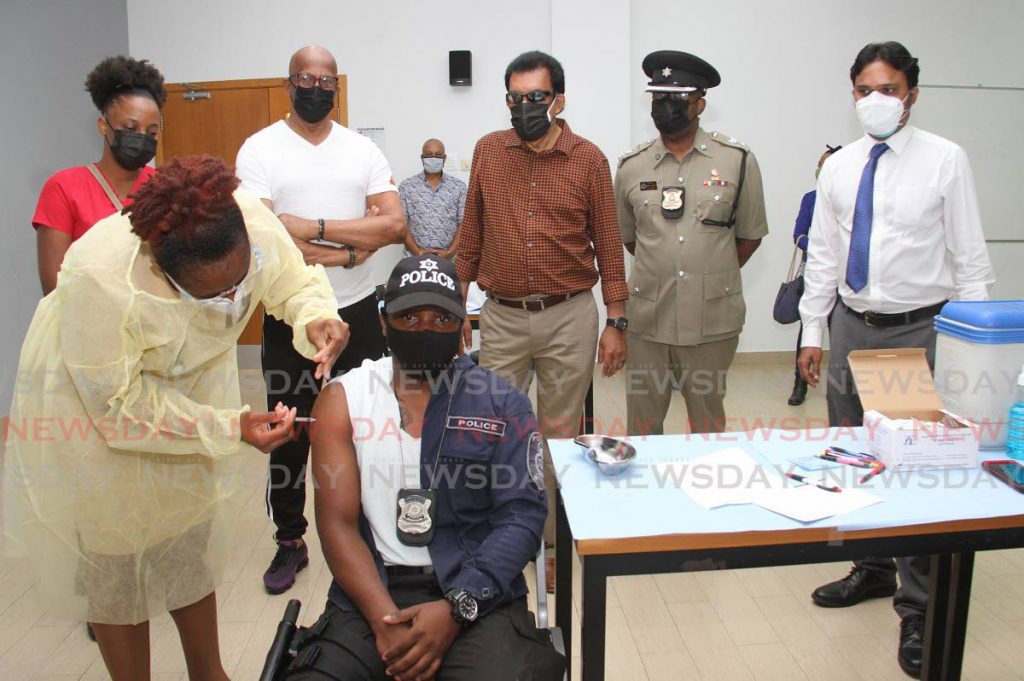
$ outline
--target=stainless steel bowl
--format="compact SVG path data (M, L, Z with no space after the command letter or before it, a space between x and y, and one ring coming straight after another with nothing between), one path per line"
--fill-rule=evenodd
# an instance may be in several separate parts
M585 458L595 465L602 474L611 477L621 475L629 466L636 456L636 448L627 442L606 435L579 435L574 441L583 448Z

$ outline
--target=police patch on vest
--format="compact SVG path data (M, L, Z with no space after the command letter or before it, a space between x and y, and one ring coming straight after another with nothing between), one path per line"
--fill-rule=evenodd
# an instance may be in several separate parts
M526 444L526 466L533 482L538 489L544 490L544 439L540 432L534 431L529 437Z
M504 436L506 428L506 423L501 420L477 417L449 416L447 423L447 429L469 430L500 437Z

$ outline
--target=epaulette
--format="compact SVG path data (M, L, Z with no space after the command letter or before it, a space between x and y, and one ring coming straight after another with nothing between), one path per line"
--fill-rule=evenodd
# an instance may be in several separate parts
M638 145L632 150L620 155L618 159L617 167L621 167L625 161L636 156L651 146L656 140L652 138Z
M745 144L741 142L736 138L719 132L711 132L710 134L711 138L720 143L744 150L749 150L749 147Z

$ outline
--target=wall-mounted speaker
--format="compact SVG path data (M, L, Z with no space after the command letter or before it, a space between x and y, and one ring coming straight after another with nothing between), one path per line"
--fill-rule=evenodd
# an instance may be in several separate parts
M471 51L467 50L453 50L449 52L449 77L451 86L470 86L472 83L472 68Z

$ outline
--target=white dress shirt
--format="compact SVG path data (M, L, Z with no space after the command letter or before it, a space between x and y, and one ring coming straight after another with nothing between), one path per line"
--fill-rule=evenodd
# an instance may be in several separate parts
M835 304L837 292L846 305L857 312L901 313L949 300L983 300L988 298L988 288L994 281L981 224L972 171L966 153L953 142L908 125L885 141L891 148L879 157L874 180L873 213L867 286L855 293L845 282L856 198L863 169L877 140L865 136L828 157L820 173L810 235L805 276L805 290L799 307L804 328L801 346L821 347L828 316Z

